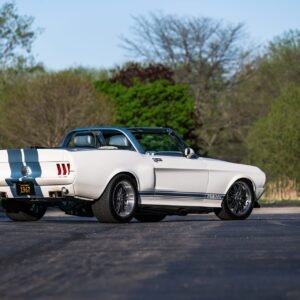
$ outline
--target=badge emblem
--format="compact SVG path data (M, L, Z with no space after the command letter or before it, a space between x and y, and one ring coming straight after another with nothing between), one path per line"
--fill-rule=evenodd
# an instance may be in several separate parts
M23 166L21 169L21 174L25 177L29 176L31 174L31 170L29 166Z

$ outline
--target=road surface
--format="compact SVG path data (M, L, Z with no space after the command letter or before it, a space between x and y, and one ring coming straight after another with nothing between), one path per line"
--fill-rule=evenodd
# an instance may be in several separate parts
M220 221L213 215L192 215L185 217L169 217L159 223L146 223L132 222L128 224L102 224L93 219L68 216L51 212L40 221L29 223L18 223L9 221L2 213L0 217L0 299L156 299L300 299L300 207L296 208L264 208L255 210L254 214L246 221Z

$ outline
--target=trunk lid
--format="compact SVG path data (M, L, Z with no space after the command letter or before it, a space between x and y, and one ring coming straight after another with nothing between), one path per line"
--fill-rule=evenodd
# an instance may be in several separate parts
M29 180L34 179L39 184L44 185L65 184L73 182L74 176L72 157L69 152L69 151L61 149L10 149L6 150L0 150L0 184L5 185L10 184L19 180L27 179Z

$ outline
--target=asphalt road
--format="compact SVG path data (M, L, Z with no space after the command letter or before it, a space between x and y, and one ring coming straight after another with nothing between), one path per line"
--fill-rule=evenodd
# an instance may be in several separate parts
M300 208L291 208L286 211L270 209L257 210L247 221L220 221L213 215L193 215L185 217L170 217L159 223L102 224L91 219L52 214L35 223L14 223L0 215L0 299L179 299L300 299Z

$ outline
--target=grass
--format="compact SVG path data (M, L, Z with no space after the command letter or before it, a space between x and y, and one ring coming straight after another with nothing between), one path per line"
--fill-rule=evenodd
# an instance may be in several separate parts
M262 206L300 206L300 200L277 200L265 198L263 198L258 201L261 205Z

